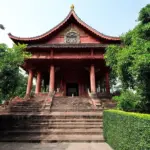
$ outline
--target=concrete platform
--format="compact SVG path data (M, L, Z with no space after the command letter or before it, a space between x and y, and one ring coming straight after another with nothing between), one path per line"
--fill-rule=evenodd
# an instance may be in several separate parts
M88 143L84 142L86 143L68 143L64 142L60 143L12 143L6 142L8 143L0 143L0 149L3 150L112 150L112 148L106 143L93 143L95 142Z

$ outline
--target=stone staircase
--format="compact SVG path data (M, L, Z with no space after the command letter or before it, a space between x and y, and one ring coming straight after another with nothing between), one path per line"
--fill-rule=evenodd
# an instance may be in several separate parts
M104 142L103 133L102 109L102 108L95 109L90 103L90 99L83 97L54 97L51 107L46 102L47 96L40 96L29 100L15 103L10 105L8 109L0 115L0 141L3 142L69 142L67 141L74 142Z
M60 128L64 131L63 134L65 140L68 141L75 141L79 142L83 141L92 142L100 142L104 141L103 136L102 127L103 129L102 116L102 110L101 108L97 109L95 109L93 105L92 106L90 102L91 102L90 98L86 97L55 97L53 100L51 108L51 112L54 114L55 112L55 117L57 121L57 123L55 120L54 124L56 125L55 128ZM57 117L56 114L59 114ZM60 117L61 115L61 119Z
M116 108L117 104L118 103L113 100L108 98L101 98L102 107L105 109L112 109Z
M7 107L7 111L10 112L14 113L15 112L19 112L23 113L24 111L24 113L31 112L40 112L44 110L45 109L46 101L48 97L48 94L44 95L46 94L42 95L32 97L34 98L25 99L27 100L14 101L10 102L9 106Z

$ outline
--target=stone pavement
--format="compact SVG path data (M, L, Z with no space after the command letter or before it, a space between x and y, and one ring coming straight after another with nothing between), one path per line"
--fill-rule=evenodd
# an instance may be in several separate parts
M1 141L0 146L0 150L112 150L112 148L110 148L110 146L106 143L96 143L92 142L90 143L69 143L65 142L59 143L10 143L12 142L2 143Z

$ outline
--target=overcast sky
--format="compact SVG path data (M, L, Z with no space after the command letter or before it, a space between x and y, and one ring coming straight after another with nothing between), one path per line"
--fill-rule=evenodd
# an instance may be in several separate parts
M69 13L71 4L74 4L75 8L75 11L80 18L89 25L101 32L107 35L114 36L118 36L126 32L131 29L137 24L136 20L139 12L142 7L146 6L146 4L150 3L150 0L0 0L0 24L3 24L6 28L6 32L9 32L16 36L23 37L29 37L36 36L42 34L52 28L63 20ZM4 32L0 31L0 43L5 41L6 43L10 44L8 39Z

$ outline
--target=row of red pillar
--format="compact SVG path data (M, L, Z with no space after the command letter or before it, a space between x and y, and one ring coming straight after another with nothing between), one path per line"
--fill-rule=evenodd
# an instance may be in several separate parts
M90 81L91 91L92 93L96 93L96 89L95 74L95 68L93 64L92 63L90 70ZM55 76L55 72L54 65L51 65L50 68L50 79L49 88L49 92L54 92ZM28 95L30 94L32 87L33 76L33 72L30 68L29 72L28 81L26 93ZM41 92L41 72L37 72L37 77L36 84L35 93L37 94ZM109 83L109 74L110 73L106 72L106 92L108 93L110 92Z
M54 65L51 65L50 68L50 79L49 88L49 92L53 92L54 90L55 76L55 74ZM32 89L33 76L33 72L30 68L29 73L27 86L26 95L29 95ZM37 94L41 92L41 72L37 72L37 78L36 83L35 94Z

